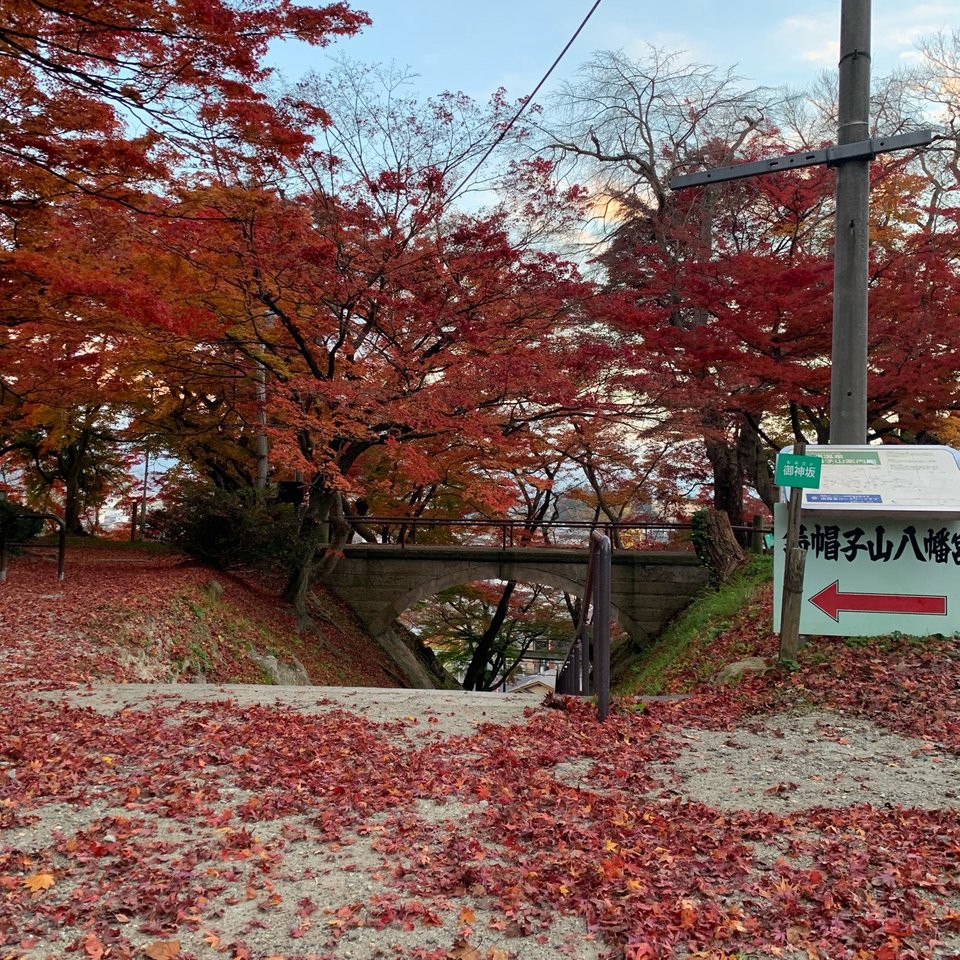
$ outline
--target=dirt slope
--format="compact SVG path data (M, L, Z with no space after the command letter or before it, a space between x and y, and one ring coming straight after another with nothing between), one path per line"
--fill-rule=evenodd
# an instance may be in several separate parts
M0 676L7 680L21 679L78 682L93 680L175 682L271 682L271 673L289 677L288 682L360 686L400 686L401 676L382 651L357 625L338 601L319 591L312 612L317 632L300 632L288 608L277 599L277 585L257 575L222 574L180 556L132 547L93 543L68 550L65 582L58 583L51 554L12 559L7 583L0 585ZM223 589L209 590L211 579Z

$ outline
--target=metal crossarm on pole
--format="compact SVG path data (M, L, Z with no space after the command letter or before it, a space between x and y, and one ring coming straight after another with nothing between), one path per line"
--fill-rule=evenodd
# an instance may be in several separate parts
M912 132L886 137L872 139L815 150L795 153L758 161L742 163L674 177L670 182L671 189L677 190L753 177L772 173L818 165L836 166L848 160L865 159L869 160L882 153L929 145L933 140L933 130L928 128Z

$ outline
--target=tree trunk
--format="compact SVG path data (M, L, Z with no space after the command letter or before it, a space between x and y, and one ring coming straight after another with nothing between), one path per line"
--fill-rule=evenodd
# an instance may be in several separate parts
M80 498L78 482L75 477L67 480L65 487L64 520L67 533L71 535L80 535L84 533L80 520Z
M723 439L706 439L705 444L707 455L712 467L714 492L714 508L727 514L730 523L738 526L743 524L743 472L736 446Z
M344 515L342 495L338 492L327 490L317 493L311 486L310 503L301 523L299 537L302 544L300 555L294 560L282 598L292 604L299 616L306 616L306 600L312 582L330 574L338 562L351 533L351 527Z
M758 496L768 509L772 511L777 498L777 491L773 481L773 475L769 459L760 436L750 423L744 422L741 428L738 444L738 455L746 480L755 490Z
M509 605L511 597L516 587L516 581L508 581L506 584L494 614L489 625L478 642L466 672L463 683L464 690L483 690L486 673L485 669L490 661L496 639L509 611Z
M316 579L322 579L330 575L339 562L343 555L343 550L352 535L352 528L345 515L344 508L344 499L342 494L335 492L332 496L332 500L328 514L328 529L329 533L324 554L319 563L316 570Z
M67 534L82 536L85 532L81 526L80 515L82 505L81 482L84 463L89 445L90 435L88 430L83 430L77 440L66 448L63 457L58 457L58 463L65 488L64 519Z
M704 546L711 569L715 572L718 583L723 583L741 566L746 562L747 558L734 536L728 516L723 511L711 510L706 512L707 537Z
M71 535L82 535L86 532L82 528L80 517L82 502L80 486L81 468L81 459L78 455L77 460L70 462L63 478L65 490L64 509L64 520L67 533Z
M282 598L292 604L297 613L302 616L306 613L306 598L314 576L317 551L325 546L329 538L328 523L333 495L331 491L318 492L315 486L311 484L308 506L302 518L298 533L301 548L292 563Z
M533 643L535 638L530 636L522 645L520 652L509 666L504 669L506 658L506 650L501 648L488 681L485 686L485 690L489 692L495 690L509 678L520 663Z

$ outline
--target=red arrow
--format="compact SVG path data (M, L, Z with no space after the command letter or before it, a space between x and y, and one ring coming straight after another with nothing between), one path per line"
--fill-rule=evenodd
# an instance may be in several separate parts
M839 623L839 611L871 613L920 614L931 615L947 615L947 597L902 594L858 593L842 593L839 589L839 581L837 580L808 599L810 602Z

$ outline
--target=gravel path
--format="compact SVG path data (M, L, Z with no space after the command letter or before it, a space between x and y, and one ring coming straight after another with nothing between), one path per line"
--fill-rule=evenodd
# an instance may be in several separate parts
M315 715L345 708L378 723L406 721L407 736L442 737L460 735L469 736L483 723L509 724L523 719L525 710L539 706L541 699L528 694L468 693L461 691L396 689L361 687L286 686L229 684L100 684L43 694L46 699L61 700L105 714L115 714L125 709L140 708L150 704L201 703L229 700L241 707L255 705L287 707L299 713Z
M819 711L801 715L780 714L765 718L761 724L733 732L685 729L680 735L685 750L671 766L656 771L680 793L718 809L768 810L779 814L817 806L840 807L869 802L875 806L894 804L925 809L960 808L960 757L938 749L934 744L885 732L870 722Z
M62 860L63 842L91 831L128 830L149 846L159 870L174 871L185 850L221 847L233 832L243 835L244 857L270 866L269 889L240 897L223 892L208 904L218 934L212 938L204 924L177 931L182 950L202 960L224 957L223 944L243 940L258 958L288 952L277 945L295 937L297 956L344 960L423 955L484 960L599 959L604 950L579 917L557 916L530 935L518 936L482 891L465 890L456 900L426 896L422 913L381 926L372 918L379 904L402 911L397 875L417 875L416 860L400 863L390 841L398 835L421 837L423 855L452 846L467 848L477 826L488 816L487 802L425 799L370 816L332 843L315 811L241 824L234 814L258 798L228 782L227 769L214 763L184 773L184 784L211 797L207 819L184 821L139 805L122 806L97 796L82 803L48 802L29 811L35 820L0 831L0 849L50 857L54 870ZM681 746L674 761L651 770L660 784L647 795L624 796L616 787L594 791L607 802L626 805L667 803L671 797L697 801L718 810L770 811L779 815L816 807L846 808L859 803L953 810L960 808L960 759L923 740L894 736L871 723L821 711L807 714L770 716L732 733L666 724L658 734ZM538 697L361 688L127 684L91 686L34 694L39 698L97 711L109 723L124 724L124 712L162 706L201 704L228 700L238 707L276 705L295 718L345 710L391 725L386 737L402 752L430 751L439 739L471 735L483 724L537 723L543 709ZM594 790L589 743L582 754L544 767L543 773L568 789ZM757 842L753 851L760 871L777 871L790 857L790 869L808 869L802 853ZM49 942L18 951L17 960L47 960ZM960 948L960 937L945 932L945 946L930 958L951 958ZM499 854L485 852L471 869L497 871ZM59 947L82 935L78 928L59 932ZM473 953L459 945L466 930ZM772 960L762 953L748 953L749 960ZM331 942L331 929L342 923L342 933ZM77 895L63 883L57 895ZM143 935L141 949L157 937Z

